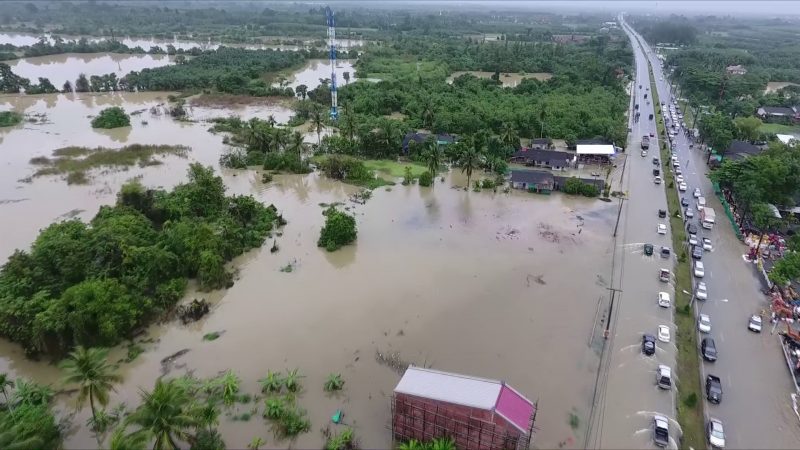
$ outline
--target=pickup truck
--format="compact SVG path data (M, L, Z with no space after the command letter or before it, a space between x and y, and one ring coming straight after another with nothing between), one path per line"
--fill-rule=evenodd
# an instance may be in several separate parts
M714 375L708 374L706 380L706 392L707 398L711 403L720 404L722 395L723 392L720 378Z
M645 150L649 148L650 140L649 136L646 135L642 137L641 146L642 149Z

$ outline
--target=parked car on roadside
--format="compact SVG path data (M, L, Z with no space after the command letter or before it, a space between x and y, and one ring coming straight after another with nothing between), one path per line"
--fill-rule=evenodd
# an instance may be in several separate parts
M657 231L658 235L659 234L665 235L667 232L667 228L665 224L658 224Z
M706 300L707 298L707 288L705 282L698 282L696 291L695 295L698 300Z
M657 333L658 337L658 340L667 343L669 343L671 338L670 333L670 328L666 325L660 325L659 324Z
M659 365L656 372L656 383L659 388L667 390L671 390L672 386L671 373L671 368L665 365Z
M762 329L762 318L758 315L753 314L750 318L748 322L748 329L753 332L760 333Z
M661 447L665 447L669 445L669 435L668 420L665 416L656 414L653 419L653 440L656 446Z
M717 361L717 350L713 338L707 337L702 339L701 346L701 353L704 360L711 362Z
M696 245L692 246L691 254L692 258L698 260L702 259L703 254L703 250L700 246Z
M689 208L687 208L686 207L684 216L688 219L692 219L694 216L693 211Z
M711 325L710 316L706 314L700 314L698 320L698 330L703 333L711 333Z
M694 269L693 272L695 277L699 278L703 278L704 276L704 266L702 262L700 261L695 261L694 265Z
M669 293L665 292L659 292L658 295L657 302L659 307L669 308L671 304Z
M681 197L681 205L685 207L687 207L689 206L689 202L683 197Z
M709 374L706 378L706 395L709 402L717 404L721 403L722 391L722 387L720 378L714 375Z
M705 238L705 236L702 240L702 246L704 250L709 251L713 250L713 246L711 241L709 238Z
M695 246L693 245L698 245L698 239L696 234L692 233L691 232L688 236L688 241L689 245Z
M655 176L653 181L654 181L655 184L661 184L662 180L660 176Z
M710 418L706 428L708 441L712 448L719 448L721 449L725 447L725 438L724 429L722 423L719 419L714 418Z

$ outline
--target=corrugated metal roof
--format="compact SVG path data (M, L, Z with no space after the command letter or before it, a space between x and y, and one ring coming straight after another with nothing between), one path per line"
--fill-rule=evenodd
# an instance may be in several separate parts
M615 153L613 145L584 145L580 144L576 146L577 154L607 155L612 155Z
M500 381L484 379L410 366L407 370L394 390L395 393L401 393L461 405L479 408L487 410L493 410L498 399L502 386Z
M503 385L496 407L496 412L507 420L524 433L528 433L531 420L535 408L532 402L517 391L507 385Z

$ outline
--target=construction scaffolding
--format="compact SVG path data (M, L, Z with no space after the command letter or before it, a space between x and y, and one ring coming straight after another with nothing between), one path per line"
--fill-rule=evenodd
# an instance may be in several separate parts
M427 401L416 397L399 394L394 394L391 401L392 417L391 427L393 439L397 443L414 439L421 442L427 442L436 438L450 438L454 440L456 448L468 450L528 450L533 435L535 418L539 403L536 403L526 431L522 431L515 427L508 425L505 421L495 417L499 413L466 407L454 407L450 405Z

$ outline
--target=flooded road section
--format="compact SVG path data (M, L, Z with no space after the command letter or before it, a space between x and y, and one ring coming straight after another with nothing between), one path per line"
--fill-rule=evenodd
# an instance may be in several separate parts
M376 352L437 369L505 380L538 403L536 448L579 448L583 440L598 362L597 352L589 347L599 300L606 298L616 204L561 195L541 196L524 193L467 192L451 186L466 184L458 170L432 188L400 185L378 189L364 206L347 202L355 188L313 174L277 176L272 184L262 185L258 171L221 171L229 192L252 194L266 203L274 203L289 221L278 241L280 252L271 255L267 247L245 254L233 263L241 269L234 287L226 291L186 296L208 298L214 311L200 322L185 326L172 322L148 328L144 354L120 367L124 380L112 396L111 407L123 401L132 409L139 403L139 388L150 389L161 372L160 360L186 348L190 351L178 359L170 377L191 371L201 378L232 368L243 380L242 390L255 395L267 370L299 369L304 376L298 404L308 411L313 427L292 446L317 449L324 442L319 432L337 408L343 408L346 423L352 424L363 448L386 448L390 445L389 398L400 374L377 360ZM129 110L147 109L164 101L167 93L83 96L0 97L0 105L28 114L47 114L46 123L21 125L0 130L0 259L4 261L15 248L27 248L42 227L69 215L89 219L101 204L112 203L121 183L137 175L145 185L170 187L184 180L186 166L194 160L217 168L222 138L205 132L210 124L177 122L166 116L147 116L148 126L135 119L131 128L100 132L92 130L86 117L113 103ZM27 161L64 145L121 146L128 143L190 145L189 158L164 157L162 165L119 172L95 173L89 186L69 186L57 177L35 178L31 184L15 181L33 173ZM331 254L315 246L323 220L320 203L344 202L357 216L358 243ZM230 417L251 409L255 404L237 405L221 419L220 429L229 448L242 448L256 436L264 437L270 447L287 447L290 442L276 441L261 417L262 403L250 421L235 421ZM0 340L0 371L57 385L60 374L54 366L25 359L18 347ZM95 437L82 426L90 414L87 408L75 415L66 448L96 447ZM326 396L321 386L330 372L340 372L347 383L341 396ZM58 409L64 414L73 411L74 398L59 397ZM225 331L219 339L205 343L201 336L212 331ZM113 361L125 357L124 347L112 351ZM292 263L291 274L279 269Z
M146 68L153 68L173 64L173 57L166 55L127 54L105 53L78 54L66 54L52 55L19 59L6 62L15 74L30 79L33 83L37 82L38 77L48 78L59 90L66 80L74 84L81 72L87 76L114 73L120 78L132 71L140 71Z

